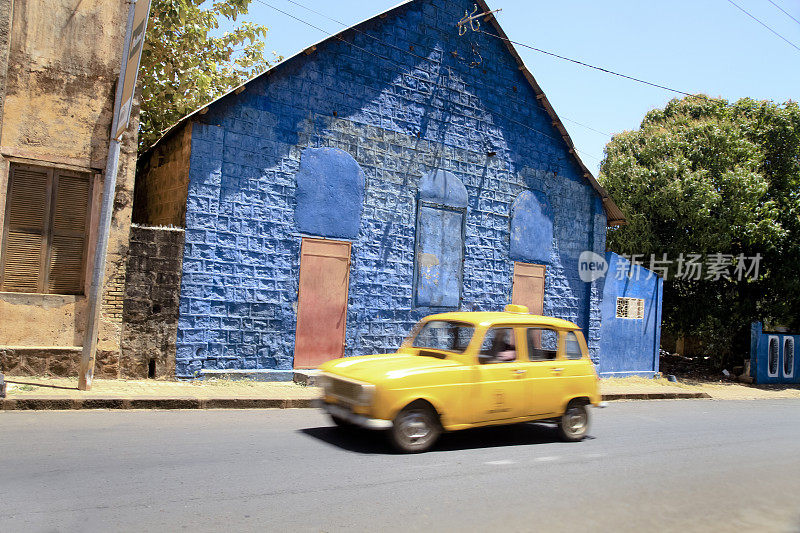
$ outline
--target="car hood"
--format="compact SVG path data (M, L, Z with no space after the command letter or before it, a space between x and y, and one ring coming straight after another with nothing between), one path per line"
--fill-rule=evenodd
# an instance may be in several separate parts
M342 358L327 362L320 366L320 370L329 373L352 379L371 383L388 379L401 378L412 374L459 365L455 361L424 356L395 353Z

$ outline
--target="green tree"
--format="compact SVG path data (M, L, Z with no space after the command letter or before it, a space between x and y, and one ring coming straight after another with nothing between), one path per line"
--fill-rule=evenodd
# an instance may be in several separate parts
M736 259L730 269L731 279L707 279L707 268L700 280L676 279L678 264L673 262L664 285L664 330L679 334L701 335L709 352L719 364L734 362L749 352L749 322L764 319L796 328L800 327L800 213L800 109L795 101L781 104L744 98L732 104L723 99L689 97L670 101L666 107L648 112L639 129L615 135L606 147L599 178L626 215L629 224L609 232L608 249L625 254L643 254L644 267L652 257L674 259L691 253L702 255L706 266L714 254L751 257L760 254L762 258L757 279L735 275Z
M243 22L230 31L220 34L220 18L235 22L240 15L246 14L251 0L153 0L140 69L140 81L142 90L139 139L140 147L147 148L170 126L189 113L246 80L266 70L270 66L264 57L264 38L267 32L266 26L249 22Z

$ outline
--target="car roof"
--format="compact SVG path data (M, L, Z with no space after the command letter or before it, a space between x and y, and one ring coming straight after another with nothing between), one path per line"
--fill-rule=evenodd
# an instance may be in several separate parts
M483 326L490 326L496 324L531 325L536 325L549 326L554 328L575 330L580 329L575 323L565 320L553 317L526 313L504 312L448 312L431 315L425 318L427 320L445 320L467 322Z

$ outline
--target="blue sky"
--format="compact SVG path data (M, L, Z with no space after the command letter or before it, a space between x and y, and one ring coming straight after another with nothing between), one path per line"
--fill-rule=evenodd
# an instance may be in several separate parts
M496 16L510 39L582 61L691 93L702 93L734 100L745 97L783 102L800 99L800 52L725 0L562 0L557 2L538 0L486 0L492 9L503 8ZM587 166L596 173L610 134L637 128L647 110L664 106L675 94L593 70L517 46L517 50L562 119ZM288 57L327 35L270 8L263 1L326 30L328 34L340 31L344 27L284 0L253 0L246 19L268 26L266 49ZM396 5L399 0L294 0L350 26ZM800 25L767 0L735 0L733 1L800 48ZM800 20L800 0L771 0L796 19Z

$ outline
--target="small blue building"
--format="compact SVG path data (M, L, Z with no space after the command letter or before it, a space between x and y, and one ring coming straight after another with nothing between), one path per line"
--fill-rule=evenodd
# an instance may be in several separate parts
M623 377L633 375L651 377L659 371L660 336L663 290L663 279L651 271L639 265L634 265L628 260L612 252L607 252L605 256L608 267L603 289L601 331L599 352L603 355L600 359L598 370L602 377Z
M800 343L800 334L783 331L764 331L762 322L753 322L751 326L750 375L756 384L795 384L800 383L800 363L798 363L796 346Z
M312 46L181 120L139 159L133 220L143 224L185 227L175 375L182 379L233 371L265 374L280 379L334 357L394 351L420 316L446 310L499 310L512 301L537 312L572 320L584 329L593 358L603 366L603 348L615 341L601 341L604 280L581 281L577 258L587 250L603 256L607 226L625 223L622 213L580 160L562 122L493 17L478 18L482 32L458 24L468 10L490 11L482 0L411 0ZM647 332L658 334L650 321Z

